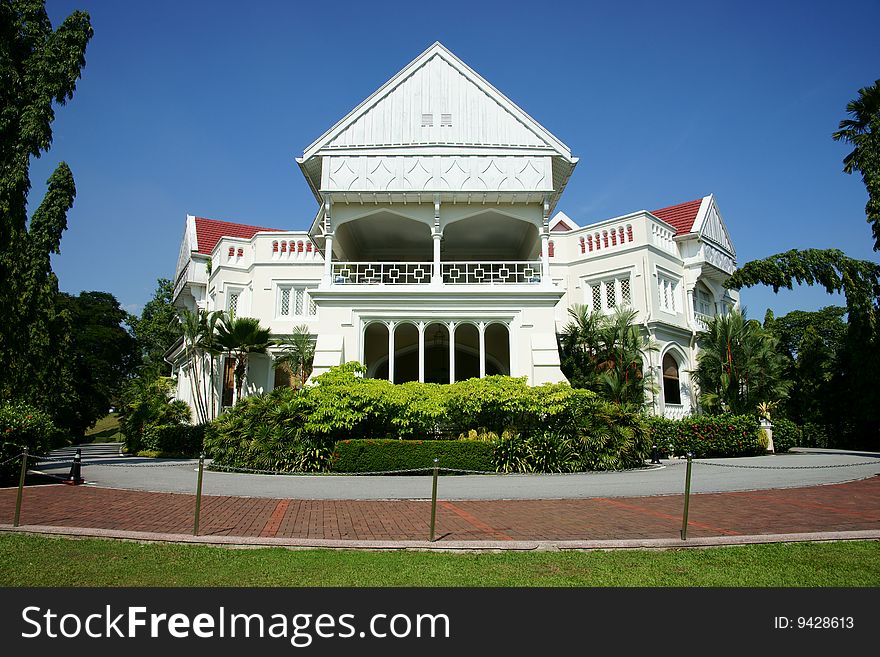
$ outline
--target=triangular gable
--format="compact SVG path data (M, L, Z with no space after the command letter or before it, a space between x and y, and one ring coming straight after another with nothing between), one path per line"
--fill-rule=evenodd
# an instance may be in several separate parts
M301 161L306 161L320 150L354 148L424 145L483 145L549 150L571 161L571 150L442 45L436 42L308 147Z
M579 228L578 224L565 214L564 212L560 211L551 219L549 228L551 232L567 232Z
M699 212L693 225L693 230L735 256L736 252L728 231L712 194L703 199Z

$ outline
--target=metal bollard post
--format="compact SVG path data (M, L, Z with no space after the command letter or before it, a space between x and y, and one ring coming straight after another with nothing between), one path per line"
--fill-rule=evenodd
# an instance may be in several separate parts
M24 447L22 455L22 460L19 485L17 495L13 527L19 527L20 514L23 490L27 469L28 447Z
M199 532L200 511L203 476L203 468L205 455L203 451L199 456L198 474L196 496L195 507L194 526L193 535L197 536Z
M435 530L436 506L437 491L438 471L439 458L434 458L433 461L434 464L433 473L432 502L431 509L430 532L430 542L434 542Z
M683 517L681 535L681 540L687 540L687 530L689 506L689 500L691 480L692 464L693 453L687 452L687 461L685 491Z
M656 444L653 444L651 451L651 459L650 464L661 464L659 456L659 451Z

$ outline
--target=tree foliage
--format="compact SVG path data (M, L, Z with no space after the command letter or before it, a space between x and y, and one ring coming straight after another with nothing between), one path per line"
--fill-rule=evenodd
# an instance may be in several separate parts
M168 376L171 372L170 366L164 359L164 354L182 336L182 326L178 319L178 310L173 304L173 282L166 278L159 278L153 296L145 305L140 316L129 315L127 322L140 347L142 360L142 367L146 376Z
M790 384L785 377L785 362L776 349L776 340L755 320L748 320L740 310L734 310L728 314L716 316L709 321L707 330L700 333L698 337L699 350L694 378L700 393L700 404L708 413L756 414L759 405L763 402L776 402L786 397Z
M68 318L73 329L69 336L70 343L66 352L63 384L67 390L67 403L54 409L55 423L75 437L79 437L99 419L106 415L111 404L116 404L122 388L135 369L139 361L136 341L122 325L126 315L113 295L105 292L83 292L77 296L60 293L57 303Z
M0 328L0 393L4 397L28 397L45 409L60 397L55 384L61 352L65 345L52 338L64 334L65 318L55 306L58 285L50 263L51 254L60 252L61 236L67 225L66 216L76 194L72 173L63 161L49 178L47 192L28 225L27 202L31 184L29 174L30 159L48 151L52 139L53 103L63 104L71 98L85 61L85 48L92 35L88 13L74 12L54 32L41 0L1 0L0 5L0 146L0 281L0 305L4 310Z
M838 130L832 134L832 139L853 145L853 149L843 160L844 172L848 174L859 171L869 196L866 206L866 218L872 229L875 251L880 250L880 78L872 85L859 89L857 98L848 103L846 110L850 117L841 121Z
M592 390L612 402L640 407L644 404L645 394L652 382L643 375L643 364L648 352L657 350L656 346L642 334L640 327L635 324L636 311L631 309L618 309L613 315L605 315L598 311L592 312L584 305L576 304L568 310L571 320L558 337L562 370L574 387Z

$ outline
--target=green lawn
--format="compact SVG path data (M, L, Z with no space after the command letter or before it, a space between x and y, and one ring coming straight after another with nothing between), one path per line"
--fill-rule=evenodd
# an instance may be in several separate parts
M656 586L785 587L800 586L837 587L880 586L880 541L786 544L655 551L555 552L456 554L449 553L258 549L231 549L189 545L147 544L91 539L76 540L0 533L0 586Z
M112 413L97 421L93 428L86 430L85 435L85 442L89 443L122 442L124 439L120 431L117 413Z

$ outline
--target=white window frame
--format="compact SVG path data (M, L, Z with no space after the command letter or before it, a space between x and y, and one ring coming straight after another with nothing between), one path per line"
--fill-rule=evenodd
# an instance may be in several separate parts
M230 315L232 310L231 305L232 297L237 296L235 312L234 313L235 316L240 316L243 314L242 310L242 306L244 287L234 286L227 286L225 289L226 298L225 299L225 312Z
M582 280L581 286L583 290L583 296L584 304L592 311L598 310L604 313L613 313L616 309L625 307L633 308L633 269L625 269L605 273L601 275ZM625 304L623 298L622 285L624 280L629 282L629 302ZM600 307L595 309L593 290L595 286L599 286ZM614 306L608 304L608 285L613 285Z
M276 320L290 320L298 322L317 320L317 307L311 297L311 293L316 290L318 286L316 282L292 281L280 281L275 284L274 305L274 316ZM302 290L302 314L296 314L296 290ZM282 314L282 300L285 289L289 291L288 314Z
M681 277L676 275L670 271L657 266L656 271L656 290L659 310L666 313L674 315L678 314L682 311L681 292ZM668 304L663 302L668 299Z

